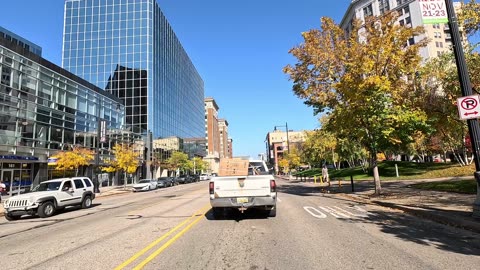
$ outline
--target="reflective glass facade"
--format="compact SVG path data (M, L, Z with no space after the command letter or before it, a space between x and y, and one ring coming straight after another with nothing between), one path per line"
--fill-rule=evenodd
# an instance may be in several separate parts
M119 140L126 140L122 127L125 119L123 101L86 81L61 68L33 53L29 52L13 41L0 37L0 175L9 187L29 186L34 182L45 180L55 175L47 174L47 160L60 150L70 150L72 146L81 146L92 149L99 145L101 158L105 155L110 155L109 150L112 144ZM107 142L99 144L97 138L97 127L98 119L106 120L106 128Z
M144 134L151 129L154 138L176 136L183 138L202 137L204 133L204 110L203 106L204 90L203 81L170 26L155 0L66 0L62 65L66 69L118 97L125 101L126 111L126 123L133 126L135 131Z

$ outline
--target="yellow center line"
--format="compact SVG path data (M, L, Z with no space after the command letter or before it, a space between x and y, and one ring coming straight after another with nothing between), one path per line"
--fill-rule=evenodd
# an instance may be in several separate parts
M133 269L135 270L139 270L141 269L148 263L156 257L185 233L198 222L205 216L206 212L203 213L203 214L196 219L181 231L163 245Z
M134 261L145 253L151 249L156 245L162 241L177 230L187 223L196 216L197 216L201 213L200 217L204 216L206 210L210 208L210 204L207 204L198 211L188 218L179 224L162 236L156 240L151 243L146 247L134 255L126 261L115 268L115 270L119 270L122 269Z

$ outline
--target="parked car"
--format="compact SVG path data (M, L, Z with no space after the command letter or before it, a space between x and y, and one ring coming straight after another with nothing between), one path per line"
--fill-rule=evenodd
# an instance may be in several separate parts
M177 183L182 184L189 183L189 180L187 176L185 175L179 175L181 176L177 176L175 179Z
M199 182L200 180L200 175L194 174L195 175L191 175L193 182Z
M51 180L42 182L34 188L31 192L15 196L4 201L5 217L8 220L17 220L23 215L37 215L44 218L54 215L57 210L62 209L66 207L79 205L83 208L90 208L95 197L94 189L92 181L87 177L75 177L71 178L64 178Z
M157 188L157 181L154 179L141 179L137 184L133 185L132 191L134 192L139 191L146 191L153 190Z
M170 187L174 185L174 181L169 177L159 177L157 180L157 187Z

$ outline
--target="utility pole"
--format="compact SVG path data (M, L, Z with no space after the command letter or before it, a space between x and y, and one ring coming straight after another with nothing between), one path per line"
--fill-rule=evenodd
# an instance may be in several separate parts
M458 72L459 80L461 87L462 95L465 96L473 95L471 83L469 76L462 45L458 24L452 0L445 0L450 30L452 39L452 43ZM472 148L475 164L475 169L474 176L477 182L477 195L473 207L473 216L479 218L480 218L480 126L477 119L468 119L467 123L471 140Z

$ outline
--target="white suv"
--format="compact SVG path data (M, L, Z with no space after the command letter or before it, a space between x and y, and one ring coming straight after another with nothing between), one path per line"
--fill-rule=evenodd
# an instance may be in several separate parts
M23 215L37 215L43 218L52 216L56 210L62 209L68 206L81 205L82 208L90 208L95 197L93 182L88 177L74 177L72 178L64 178L51 180L42 182L30 192L9 198L4 202L5 216L6 220L17 220Z

